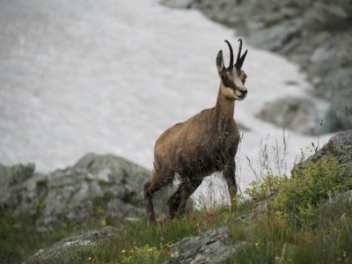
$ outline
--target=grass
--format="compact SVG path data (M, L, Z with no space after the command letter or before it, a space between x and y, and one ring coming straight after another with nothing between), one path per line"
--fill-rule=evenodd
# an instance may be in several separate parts
M253 220L250 224L242 224L242 226L233 226L232 229L236 237L238 230L243 229L241 239L247 241L246 247L242 248L236 255L229 259L227 263L327 263L352 263L352 211L347 211L343 208L338 216L334 216L319 222L315 227L308 226L300 227L290 225L283 216L269 212Z
M337 194L352 188L350 177L346 177L346 169L331 158L314 163L310 163L300 174L291 178L268 175L261 180L251 185L247 190L250 199L242 201L239 207L234 210L223 208L206 211L194 212L184 218L176 220L161 226L149 227L142 221L130 225L116 238L104 245L105 253L92 256L100 263L161 263L170 256L169 245L185 237L200 234L206 230L226 225L231 230L231 239L234 244L244 240L246 244L226 263L352 263L352 207L348 204L339 204L328 210L321 210L322 205ZM267 201L267 209L241 221L239 216L250 215L255 211L256 205L262 201Z
M0 263L21 263L25 257L29 256L36 252L40 248L45 247L65 237L71 233L74 228L69 225L45 232L37 232L35 228L35 222L33 217L23 215L16 217L11 216L7 213L2 211L0 215Z
M237 212L223 208L206 212L195 212L183 218L160 225L151 227L142 220L128 224L113 238L103 242L94 247L79 248L74 251L71 259L73 263L142 264L159 264L172 257L170 247L173 243L190 236L201 234L207 230L226 225L230 230L231 234L230 238L234 244L244 240L246 244L225 263L276 263L352 263L352 210L348 205L335 207L333 213L329 211L320 214L316 225L297 226L291 223L284 217L273 210L266 211L249 220L237 221L239 216L253 211L255 203L248 201L240 205Z
M226 225L229 227L231 233L230 237L234 244L240 241L246 241L245 245L226 263L352 263L352 209L348 206L339 205L333 208L333 212L327 211L318 215L314 225L308 224L298 226L289 221L287 217L272 208L248 220L238 221L239 216L249 214L254 210L256 204L252 201L245 201L234 211L224 208L215 209L211 211L194 212L183 218L155 226L148 226L144 220L128 223L114 238L105 241L95 246L76 248L71 254L72 263L140 264L156 264L161 263L173 256L170 248L171 244L189 236L200 234L207 230ZM6 221L5 225L2 217L0 232L1 263L19 263L26 256L30 255L37 249L48 245L68 235L71 229L57 230L45 233L37 233L29 226L18 226L18 223Z
M116 237L98 246L98 249L89 257L99 263L120 263L124 264L153 263L161 263L166 259L171 258L170 246L183 238L203 233L205 231L225 224L229 218L229 213L224 210L221 212L195 212L183 218L174 220L160 225L152 226L148 226L144 220L139 221L127 224L123 230L118 233Z
M334 158L326 157L316 162L310 162L306 167L289 178L269 175L251 185L246 191L252 201L267 201L267 210L257 216L251 221L238 226L233 226L234 234L238 233L240 229L244 228L241 239L247 242L246 246L230 259L227 263L352 263L352 209L349 202L335 204L329 207L323 206L327 201L342 192L352 189L351 174L347 167L338 163Z

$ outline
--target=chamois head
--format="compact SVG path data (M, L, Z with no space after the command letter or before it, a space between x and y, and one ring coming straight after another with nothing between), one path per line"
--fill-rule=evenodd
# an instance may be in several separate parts
M226 97L233 100L243 100L247 94L247 90L245 86L245 82L247 77L246 73L241 69L247 54L248 50L241 54L242 50L242 39L239 39L239 49L237 55L237 59L234 65L234 58L232 46L228 40L225 41L229 48L230 52L230 62L228 67L225 67L224 62L222 50L219 51L217 55L216 62L217 67L219 75L221 79L223 92Z

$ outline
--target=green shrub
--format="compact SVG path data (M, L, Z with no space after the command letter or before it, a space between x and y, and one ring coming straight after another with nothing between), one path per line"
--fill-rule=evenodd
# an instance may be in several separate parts
M301 170L297 171L291 178L274 176L270 175L251 184L245 192L253 201L267 201L267 210L260 211L251 219L240 224L230 224L231 236L235 243L239 239L247 242L227 263L297 263L301 264L310 263L352 263L352 209L349 201L341 202L332 206L325 206L325 202L329 199L352 188L352 180L346 166L341 165L333 158L325 158L315 162L310 162Z
M262 179L257 181L252 182L247 188L245 192L253 201L257 202L267 200L272 197L278 193L283 184L283 183L287 181L287 177L283 177L268 175Z
M245 192L255 201L270 200L270 207L277 214L286 218L294 225L299 226L306 224L313 224L318 214L318 206L324 201L332 197L341 192L352 189L352 179L346 176L346 167L340 164L333 158L325 158L315 162L310 162L301 170L296 172L291 178L269 175L258 181L252 183Z
M314 223L318 214L318 208L321 203L341 192L348 190L352 188L352 183L351 178L345 176L345 167L338 164L336 160L332 158L327 158L314 162L310 162L299 175L293 175L292 178L282 181L280 188L273 202L273 208L287 216L291 223L300 225L305 224L310 224Z

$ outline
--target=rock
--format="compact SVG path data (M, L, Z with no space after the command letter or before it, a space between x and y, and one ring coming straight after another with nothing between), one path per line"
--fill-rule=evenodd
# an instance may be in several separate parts
M289 129L299 133L311 135L316 135L325 132L321 122L324 117L324 113L328 111L326 110L319 109L315 103L309 99L305 98L286 97L270 103L257 113L256 117L276 125L280 127Z
M82 233L83 234L74 235L68 238L62 240L45 249L41 249L32 256L27 259L23 264L35 264L58 263L65 264L74 263L75 258L80 252L84 252L84 250L89 250L96 246L97 244L112 238L113 236L117 234L117 229L110 227L106 227L99 230L94 230Z
M346 169L344 173L346 177L352 177L352 130L347 130L349 131L340 132L331 138L328 143L324 145L321 149L304 161L294 166L292 171L292 175L299 175L300 171L307 166L308 162L316 162L323 159L323 158L327 158L331 157L335 159L339 165L343 165Z
M7 191L10 188L27 180L32 177L33 177L35 169L35 165L34 164L30 164L26 165L21 164L8 167L4 166L1 163L0 166L0 205L2 204L1 201L2 199L6 199Z
M321 204L319 208L319 217L322 225L323 224L330 224L330 226L333 219L337 219L341 220L346 219L346 215L350 215L352 211L352 190L349 190L338 194L331 198Z
M335 71L330 73L324 80L323 87L330 87L329 90L326 88L322 88L326 91L329 91L331 95L331 103L327 119L331 120L330 129L331 131L342 130L352 128L352 91L351 87L352 81L352 67L343 69L339 69Z
M341 193L338 194L334 197L328 200L328 202L325 202L320 208L322 212L327 211L332 212L330 211L335 209L333 208L339 207L342 205L349 206L347 207L351 208L352 200L352 190L348 190L348 191Z
M325 72L329 71L329 70L331 66L331 62L334 60L334 56L336 56L336 52L333 44L331 40L325 40L315 49L311 57L310 58L310 62L313 64L320 65L318 66L324 67L319 71L325 71Z
M181 8L186 9L191 8L194 1L192 0L161 0L160 3L168 7L175 8Z
M259 32L251 36L248 40L249 42L269 50L274 51L278 51L282 50L290 44L293 39L300 38L302 31L301 32L302 26L302 20L300 19L285 21L279 24L274 25L269 28L264 29Z
M47 175L35 173L33 165L20 165L8 168L1 166L0 171L1 188L0 199L0 207L17 216L24 214L32 216L36 219L36 227L41 230L56 226L63 225L67 222L79 225L93 221L105 224L111 221L118 222L124 219L136 218L144 215L144 207L143 186L150 175L149 171L125 159L112 155L105 155L87 154L74 165L65 169L55 171ZM160 204L156 204L156 208L160 208Z
M305 22L304 26L312 30L325 30L330 28L334 30L339 29L344 26L348 19L349 15L343 5L333 4L329 3L325 3L317 1L313 5L305 14Z
M0 164L0 213L1 215L9 211L22 216L24 210L28 209L30 215L36 215L36 209L39 204L38 199L34 202L32 197L32 193L26 191L31 187L32 179L36 178L40 182L44 176L35 172L35 164L20 164L7 167ZM28 182L30 186L26 187L25 186ZM33 202L30 206L26 206L29 204ZM22 195L24 191L26 194Z
M238 249L243 247L244 243L239 243L235 245L232 245L229 240L229 231L227 227L223 227L218 229L206 232L199 236L191 237L186 238L172 245L171 250L172 254L174 257L170 260L167 261L163 264L201 264L210 263L214 264L219 263L223 263L227 259L233 255Z

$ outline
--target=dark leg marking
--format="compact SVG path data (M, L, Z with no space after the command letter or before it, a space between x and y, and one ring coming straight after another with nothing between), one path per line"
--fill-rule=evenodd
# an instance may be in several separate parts
M192 181L187 178L180 184L180 185L175 193L170 197L168 201L169 211L169 216L171 219L177 216L182 216L185 212L187 201L188 199L194 191L198 188L202 181L200 180L192 180Z
M231 204L234 205L233 203L234 203L236 199L237 189L237 185L235 175L235 162L233 158L230 161L226 162L225 166L224 167L223 174L228 186L228 188L230 195L231 200Z
M167 175L161 175L155 172L154 173L154 174L150 180L144 185L144 196L146 204L146 213L149 223L155 223L156 221L153 203L153 194L159 190L164 186L165 186L171 181L172 181L174 173L172 172L168 172ZM163 177L166 176L168 177Z

